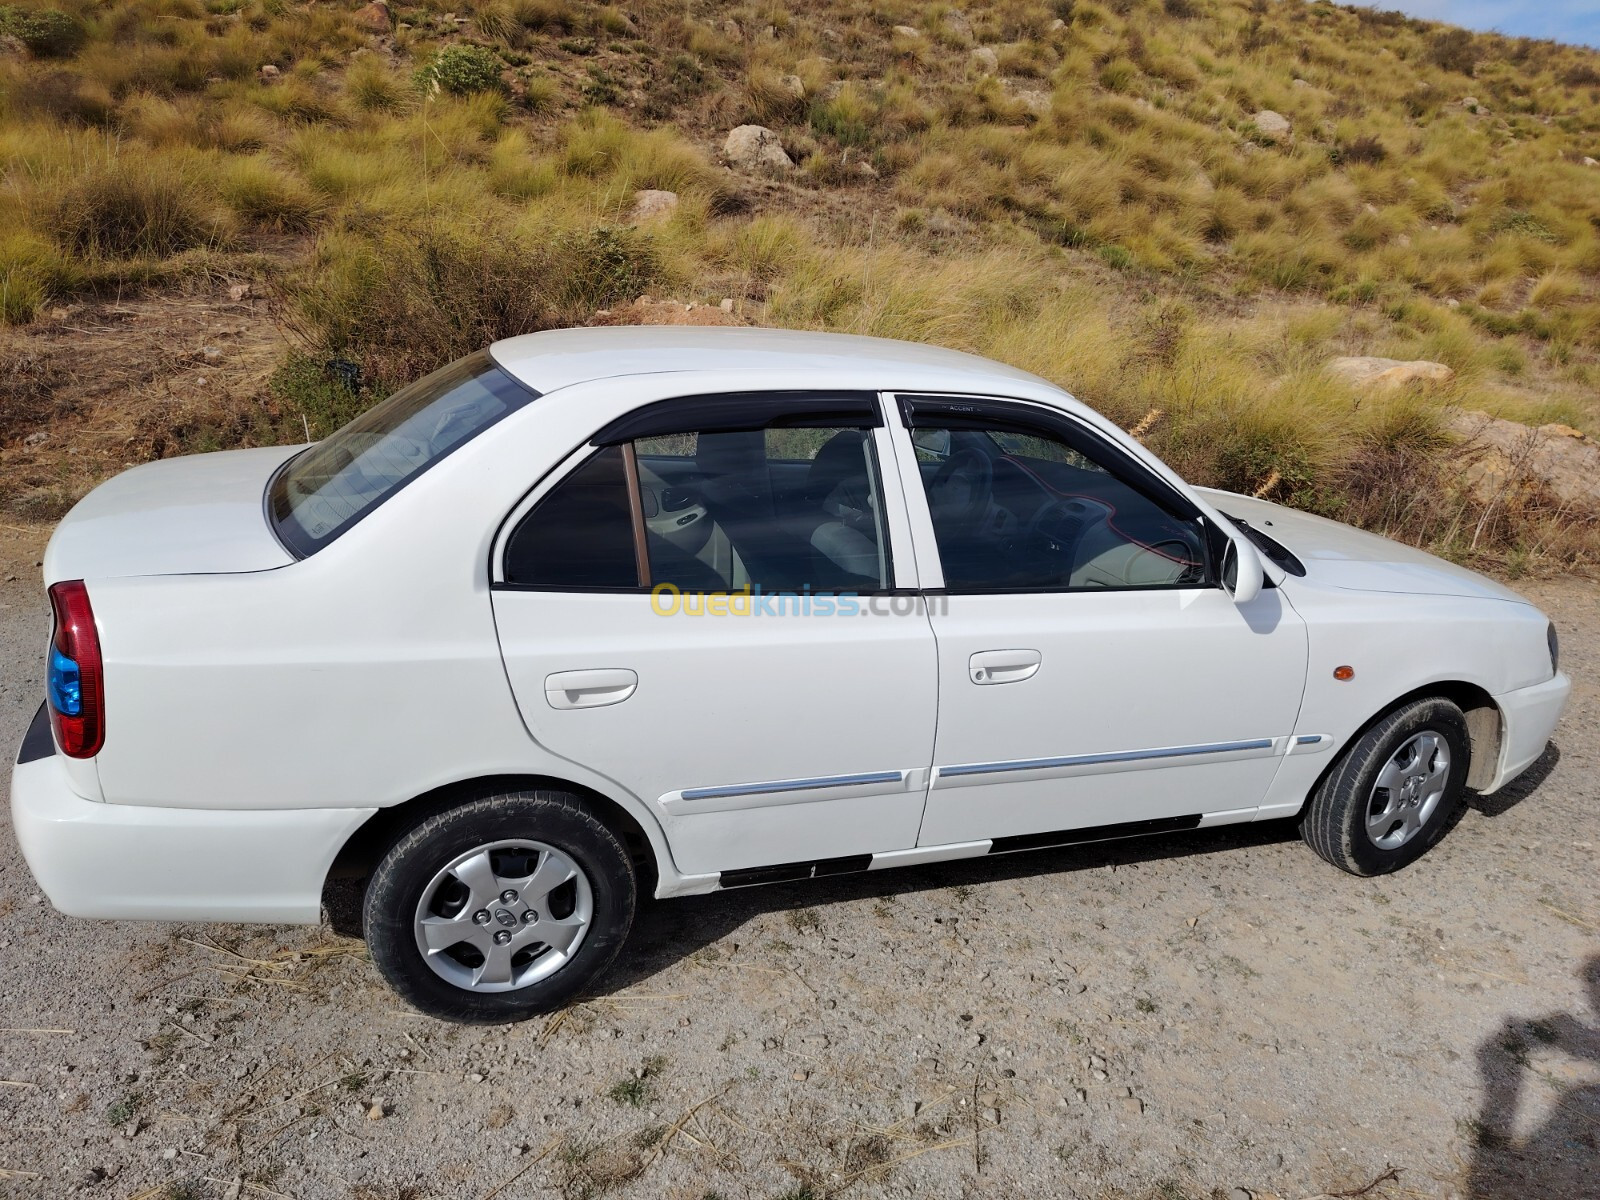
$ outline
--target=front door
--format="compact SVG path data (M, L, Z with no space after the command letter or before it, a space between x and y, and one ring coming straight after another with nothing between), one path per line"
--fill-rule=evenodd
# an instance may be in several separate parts
M691 874L805 863L809 874L864 865L862 855L915 845L932 755L937 661L932 632L903 565L911 563L899 479L879 469L890 453L875 397L771 395L687 398L651 405L603 430L514 515L498 552L493 604L508 674L528 732L546 749L598 773L657 809L679 870Z
M934 775L918 843L927 846L991 838L1008 848L1066 840L1062 831L1092 831L1108 836L1248 818L1259 805L1289 744L1306 676L1307 640L1303 623L1273 587L1241 608L1217 581L1218 533L1184 497L1118 446L1062 413L1029 405L964 398L914 397L902 401L901 459L916 462L907 484L915 527L921 528L943 573L944 588L929 594L940 665L940 698Z

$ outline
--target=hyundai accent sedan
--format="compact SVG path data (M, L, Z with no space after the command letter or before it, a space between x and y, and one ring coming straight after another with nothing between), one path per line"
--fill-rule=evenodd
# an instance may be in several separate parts
M102 484L62 520L43 561L53 615L46 698L12 773L12 815L26 860L56 907L81 917L312 923L332 873L365 877L364 932L379 971L415 1007L447 1019L506 1022L560 1005L604 972L624 944L641 890L659 897L1261 820L1295 817L1312 850L1361 876L1393 871L1423 855L1455 821L1466 788L1492 793L1540 757L1570 690L1546 616L1497 583L1394 542L1254 499L1191 487L1115 426L1043 379L954 351L855 337L740 329L611 329L555 331L505 340L406 387L319 444L193 456L143 465Z

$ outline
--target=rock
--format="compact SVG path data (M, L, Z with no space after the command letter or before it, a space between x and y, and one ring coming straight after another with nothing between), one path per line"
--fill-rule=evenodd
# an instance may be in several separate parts
M162 1159L169 1161L175 1160L178 1156L179 1150L175 1147L169 1147L162 1150L161 1155Z
M275 65L270 63L264 65L259 68L259 76L263 82L274 80L279 77L281 73L279 68Z
M200 361L213 364L219 362L222 357L222 350L215 346L208 345L203 347L196 353L195 358Z
M679 198L676 192L654 189L642 189L635 193L633 205L628 217L629 223L636 224L648 221L669 218L676 210L679 205Z
M1062 31L1066 28L1066 23L1064 19L1058 18L1054 18L1047 27L1047 32L1054 33Z
M48 440L49 434L44 431L36 431L29 434L23 439L23 446L26 448L33 448L43 443Z
M1049 114L1052 107L1052 99L1050 93L1039 89L1025 89L1017 92L1015 97L1030 113L1041 117Z
M1405 361L1369 356L1333 358L1327 365L1327 371L1355 387L1391 389L1416 384L1445 384L1454 379L1455 372L1444 364L1422 360Z
M950 9L945 14L944 18L946 23L958 36L970 39L973 35L973 29L969 18L961 11L957 9Z
M375 1121L383 1119L386 1116L383 1104L378 1103L374 1103L367 1109L366 1116L368 1120Z
M1128 1096L1121 1099L1120 1103L1126 1115L1137 1116L1144 1112L1144 1103L1140 1098L1133 1096Z
M860 161L855 164L853 170L864 179L875 180L879 178L879 173L875 167L870 163L865 161Z
M920 31L913 27L905 25L897 25L892 28L895 35L909 39L919 39L922 35Z
M728 133L723 149L724 155L733 166L745 169L793 170L795 165L783 148L780 140L770 129L757 125L741 125Z
M1271 110L1261 110L1253 115L1251 119L1256 130L1263 136L1275 142L1287 140L1292 137L1292 127L1288 119L1282 115Z
M1228 1200L1253 1200L1252 1194L1246 1189L1242 1187L1235 1187L1228 1192Z
M782 76L779 82L781 88L796 100L803 100L806 93L804 82L798 75L791 74Z
M393 16L386 0L373 0L357 11L351 17L357 27L369 33L377 35L386 35L392 32L394 27Z
M28 57L28 52L25 44L18 38L10 34L0 35L0 59L23 59Z
M720 27L723 36L733 41L742 41L744 37L743 29L738 22L730 18L723 21Z
M1308 81L1302 78L1297 77L1292 80L1292 86L1300 89L1309 88L1312 86Z
M228 291L230 300L236 303L251 299L253 295L252 285L248 283L231 285Z
M732 313L735 307L733 298L723 298L720 302L719 306L720 310L726 313ZM687 1018L681 1023L688 1024Z
M1534 428L1476 411L1457 411L1447 420L1446 427L1463 440L1456 451L1468 489L1482 501L1548 498L1582 512L1600 513L1600 445L1569 425L1549 424Z
M792 1080L799 1082L805 1082L809 1077L809 1072L802 1070L795 1070L791 1076Z
M1463 107L1475 112L1480 107L1479 102L1475 96L1465 96L1461 102Z
M997 73L999 65L997 52L991 47L984 46L973 49L970 53L970 59L973 65L979 70L989 74Z
M1590 156L1584 156L1581 161L1583 166L1590 167L1600 166L1600 161Z

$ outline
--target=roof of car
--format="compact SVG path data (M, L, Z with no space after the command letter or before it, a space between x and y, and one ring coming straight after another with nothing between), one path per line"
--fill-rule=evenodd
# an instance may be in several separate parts
M818 332L737 327L628 326L553 330L497 341L490 350L495 362L526 385L544 393L597 379L676 372L754 371L797 372L845 369L859 376L863 388L893 387L903 382L907 368L915 368L920 377L936 374L949 377L949 386L976 387L980 380L1024 380L1035 384L1046 383L1034 375L976 356L939 347L878 338Z

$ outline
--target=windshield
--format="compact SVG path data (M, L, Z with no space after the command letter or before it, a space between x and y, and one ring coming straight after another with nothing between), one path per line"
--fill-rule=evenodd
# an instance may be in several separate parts
M268 507L276 532L287 548L302 559L331 542L428 468L496 422L537 397L537 393L512 380L484 351L442 368L403 389L289 461L269 484Z

